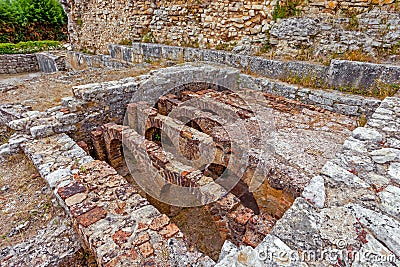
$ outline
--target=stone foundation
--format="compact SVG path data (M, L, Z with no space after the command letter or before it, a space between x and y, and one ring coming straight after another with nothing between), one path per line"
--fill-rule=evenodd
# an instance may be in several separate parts
M11 55L0 55L0 74L12 74L28 72L34 72L39 70L37 59L35 54L13 54Z

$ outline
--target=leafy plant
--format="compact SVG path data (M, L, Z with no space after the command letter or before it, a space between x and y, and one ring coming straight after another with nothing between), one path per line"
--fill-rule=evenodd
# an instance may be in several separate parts
M0 0L0 32L2 33L0 36L0 42L14 42L40 40L48 39L61 40L66 39L66 16L60 3L56 0Z
M154 34L150 31L148 32L143 34L142 38L142 42L149 43L155 43L157 42L153 35Z
M62 47L60 42L58 41L29 41L27 42L20 42L16 44L8 43L0 43L0 54L6 54L33 53L41 51L49 50L54 49L61 49Z
M276 5L272 14L273 20L275 20L275 21L279 18L286 18L300 15L301 10L297 8L301 3L301 0L287 0L283 1L278 1Z

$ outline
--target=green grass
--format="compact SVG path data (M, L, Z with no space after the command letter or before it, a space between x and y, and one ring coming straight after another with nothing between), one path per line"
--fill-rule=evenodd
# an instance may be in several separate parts
M62 49L62 44L58 41L29 41L27 42L20 42L16 44L8 43L0 43L0 54L21 54L34 53L47 50L56 49Z
M273 20L275 21L279 19L287 18L300 15L301 11L301 10L296 7L301 4L301 0L286 0L284 1L278 1L276 6L275 7L273 12L272 15Z

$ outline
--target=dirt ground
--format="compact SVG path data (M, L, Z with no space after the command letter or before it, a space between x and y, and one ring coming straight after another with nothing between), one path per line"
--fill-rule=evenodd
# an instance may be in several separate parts
M0 75L0 87L8 87L8 90L0 91L0 104L13 103L21 103L30 106L35 110L43 111L49 108L59 105L63 97L72 96L72 87L78 85L116 80L128 77L136 76L147 73L152 69L158 68L157 65L145 64L147 65L140 65L136 68L130 69L120 69L116 70L106 69L101 69L87 70L72 72L59 72L50 74L38 73L32 73L12 75Z
M25 155L17 154L9 157L6 161L0 163L0 221L1 226L0 235L0 248L22 242L35 235L37 230L47 225L50 220L62 211L54 208L51 202L51 191L47 188L45 183L36 170L29 159Z

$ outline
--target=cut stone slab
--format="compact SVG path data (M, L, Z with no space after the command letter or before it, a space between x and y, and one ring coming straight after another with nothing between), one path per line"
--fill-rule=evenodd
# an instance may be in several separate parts
M367 148L366 147L365 142L357 140L358 139L348 139L344 141L343 148L346 149L354 151L360 153L365 153L367 152Z
M262 266L301 266L301 260L298 253L289 248L282 240L273 235L267 235L259 245L255 249L255 256L256 254L261 262L262 260Z
M377 130L369 128L361 127L359 127L354 130L352 134L354 138L364 141L369 141L378 142L382 141L382 134L377 131Z
M392 178L395 183L400 184L400 163L391 163L388 169L388 173L391 178Z
M309 203L303 198L297 198L292 206L276 224L270 233L281 239L284 242L291 248L296 250L321 249L322 239L319 230L321 226L319 221L320 219L316 208Z
M322 169L321 173L326 176L330 178L335 182L343 183L351 187L366 188L370 187L369 186L366 182L362 181L360 178L332 162L328 161L324 166Z
M248 266L257 267L272 266L270 267L286 266L290 267L301 266L301 261L297 252L291 249L281 240L275 236L271 235L267 235L261 243L254 249L250 247L240 247L239 249L229 241L226 241L223 246L219 261L215 267L223 267L230 266L243 267Z
M315 205L318 208L322 209L324 206L326 196L324 182L324 178L320 176L314 176L310 181L310 182L304 189L302 196L311 203Z
M371 155L373 160L377 163L383 164L394 160L400 158L400 150L392 148L383 148L381 149L372 151L370 154Z
M352 263L352 267L363 267L370 266L383 267L387 267L400 266L400 260L384 246L370 234L366 234L366 241L368 242L363 245L358 253L359 257L356 257L356 260Z
M222 261L224 258L231 254L237 253L238 251L238 247L228 240L226 240L223 245L220 253L218 262Z
M388 248L398 257L400 257L400 222L390 217L380 213L364 208L359 205L355 204L356 205L350 204L345 207L350 209L362 225L372 232L373 235Z
M397 218L398 219L400 219L400 188L395 186L390 185L383 190L383 191L378 193L379 196L381 200L381 202L380 206L381 210Z
M347 209L342 207L334 207L330 208L324 209L319 213L321 224L320 230L322 238L329 240L332 244L339 245L336 243L345 241L346 245L353 244L355 243L358 235L355 226L357 223L357 221L353 214Z
M30 128L30 132L33 138L42 137L46 137L54 134L53 127L50 125L41 125L37 126L34 126Z
M360 176L363 180L367 182L371 185L373 185L377 188L382 188L390 184L391 182L391 181L388 177L377 174L373 172L369 172L364 175L360 175Z

